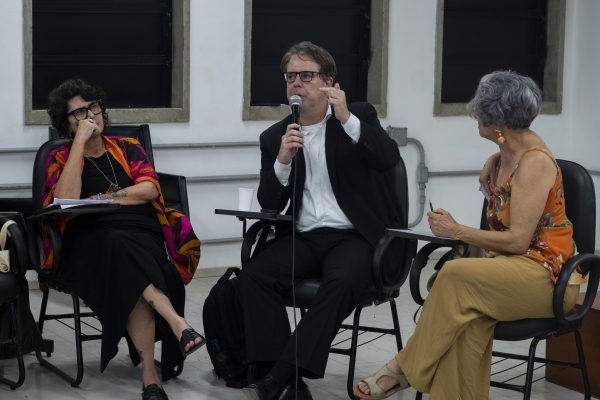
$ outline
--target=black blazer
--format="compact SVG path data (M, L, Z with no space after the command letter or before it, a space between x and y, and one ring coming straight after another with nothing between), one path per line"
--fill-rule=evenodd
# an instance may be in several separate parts
M329 176L335 197L341 209L359 232L375 247L387 228L400 228L406 225L406 221L401 221L402 213L395 189L395 167L401 158L397 144L389 137L381 126L374 107L367 103L353 103L348 105L348 110L361 121L361 132L359 142L354 144L334 115L329 118L326 126L325 153ZM275 124L260 135L261 160L260 183L257 194L258 201L262 208L283 211L292 196L292 185L296 183L296 211L300 210L305 179L305 162L302 149L297 152L297 182L294 182L294 162L288 186L283 186L276 177L274 170L274 164L281 145L281 139L291 121L291 115ZM291 215L291 204L286 213Z

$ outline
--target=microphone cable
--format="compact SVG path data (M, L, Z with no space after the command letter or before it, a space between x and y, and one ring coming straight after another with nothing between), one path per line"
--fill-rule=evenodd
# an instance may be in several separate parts
M292 210L292 277L291 281L292 287L292 302L294 318L295 356L295 400L298 400L298 380L299 376L298 357L298 342L297 319L296 309L295 286L295 260L296 238L296 195L297 173L297 157L298 149L296 148L294 156L292 160L292 167L294 171L294 182L292 190L292 198L291 202ZM302 100L298 95L292 95L289 100L290 108L292 112L292 123L299 124L299 113Z
M294 185L292 191L292 283L292 297L294 320L295 351L295 400L298 400L298 377L299 373L298 360L298 339L297 322L296 309L295 286L295 264L296 218L296 190L297 164L296 160L297 156L297 151L293 159L294 179Z

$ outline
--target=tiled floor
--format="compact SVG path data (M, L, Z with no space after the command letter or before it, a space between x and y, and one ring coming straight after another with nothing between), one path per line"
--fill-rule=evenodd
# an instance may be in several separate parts
M83 347L85 368L84 379L79 388L73 388L67 383L39 365L34 355L25 356L27 376L24 385L15 392L0 384L0 400L38 400L71 399L75 400L126 399L139 399L141 391L141 369L131 366L126 345L123 339L119 353L102 375L99 371L100 365L100 341L85 342ZM224 387L225 383L215 377L206 351L202 349L187 358L182 376L163 385L171 400L220 399L246 399L241 391ZM315 399L347 399L346 380L349 358L339 355L330 355L325 379L307 381ZM395 344L392 337L385 337L374 341L359 348L355 381L374 372L395 354ZM71 372L75 372L74 336L71 330L56 321L46 322L44 337L55 341L55 352L51 360ZM198 331L202 332L202 305L217 277L195 278L187 287L186 318ZM559 400L568 400L584 398L581 394L547 382L542 379L533 385L532 399ZM416 307L406 286L397 302L401 328L404 341L413 333L414 325L412 319ZM370 323L376 326L392 326L388 305L366 308L362 315L362 324ZM49 312L68 311L71 299L59 293L52 292L49 304ZM523 342L514 343L496 342L495 349L526 354L529 343ZM490 399L501 400L523 398L519 393L493 388L490 393ZM0 361L0 374L15 376L17 371L15 359ZM34 289L30 293L33 312L37 319L41 300L41 293ZM409 389L395 395L392 399L414 399L415 390ZM360 337L359 343L368 341L378 335L366 333ZM505 364L493 366L494 372L507 368ZM336 342L350 336L345 332L336 337ZM536 379L544 375L544 367L536 371ZM545 346L542 341L537 354L543 355ZM519 366L517 374L524 373L524 368ZM524 378L518 378L513 382L522 382Z

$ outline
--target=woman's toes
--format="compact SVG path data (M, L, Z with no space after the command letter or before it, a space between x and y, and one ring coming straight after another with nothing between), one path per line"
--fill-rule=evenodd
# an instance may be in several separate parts
M186 346L185 348L186 350L187 351L192 348L196 346L201 344L202 343L202 339L201 338L197 338L193 341L190 341Z
M358 385L359 388L364 394L369 395L370 393L369 387L366 383L361 381Z

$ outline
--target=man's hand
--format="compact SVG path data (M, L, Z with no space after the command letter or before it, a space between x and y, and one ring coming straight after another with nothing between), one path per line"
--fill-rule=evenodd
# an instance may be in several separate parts
M457 240L460 226L453 218L448 212L442 209L437 209L432 212L427 213L429 225L432 231L436 236L452 238Z
M334 113L336 118L343 124L347 122L351 115L347 107L345 92L340 89L340 85L337 83L332 87L323 87L319 89L327 95L329 104L333 107Z
M496 169L498 164L500 160L500 153L496 153L489 158L485 163L479 178L479 182L482 188L486 191L488 195L492 196L492 183L495 176Z
M296 124L291 124L287 126L286 132L281 140L281 144L279 152L277 159L280 163L286 165L290 163L293 158L296 154L298 148L302 148L304 142L303 135L300 130L300 125Z

